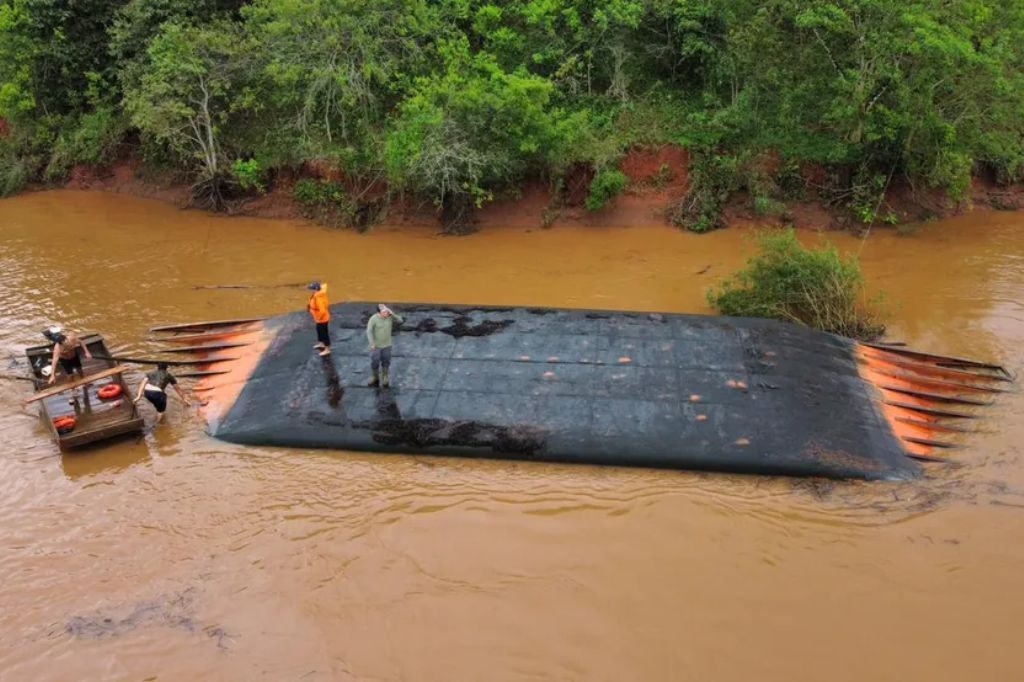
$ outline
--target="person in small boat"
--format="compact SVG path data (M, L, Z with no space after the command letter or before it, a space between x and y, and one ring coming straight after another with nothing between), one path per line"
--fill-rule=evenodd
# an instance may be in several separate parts
M392 334L394 322L403 323L403 318L394 312L382 302L378 307L378 311L368 321L366 331L367 338L370 345L372 378L368 385L372 387L380 386L387 388L390 384L389 372L391 362L392 342Z
M85 376L79 349L83 352L86 358L91 360L92 356L87 346L75 332L63 330L58 324L44 331L44 336L54 344L50 369L49 384L55 384L57 377L56 370L58 362L66 375L72 380L76 372L81 379Z
M318 282L312 282L306 288L313 292L310 297L307 308L313 319L316 328L317 342L313 349L319 351L319 356L324 357L331 354L331 341L329 331L330 314L327 293L327 284Z
M137 404L143 396L153 405L157 412L157 423L161 422L167 407L167 394L166 390L168 385L172 386L185 407L189 407L190 403L180 389L176 378L169 372L167 363L159 363L156 370L146 374L146 380L141 384L133 402Z

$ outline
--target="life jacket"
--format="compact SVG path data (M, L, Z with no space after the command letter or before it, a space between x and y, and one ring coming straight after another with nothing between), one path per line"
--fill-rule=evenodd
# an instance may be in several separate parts
M320 290L313 293L309 299L308 310L316 323L325 323L329 322L330 318L329 304L327 296L327 284L322 284Z

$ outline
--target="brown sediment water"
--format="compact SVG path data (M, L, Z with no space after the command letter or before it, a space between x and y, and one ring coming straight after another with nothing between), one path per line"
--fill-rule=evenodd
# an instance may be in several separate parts
M214 441L202 433L202 420L173 401L167 423L141 438L73 454L60 455L25 399L27 384L0 379L0 680L152 679L281 680L572 680L1017 679L1024 628L1024 399L1018 392L999 397L965 447L949 455L961 466L933 466L924 480L897 484L838 483L692 473L240 447ZM291 222L217 217L123 196L58 190L0 201L0 340L4 375L21 374L20 353L50 321L103 334L121 355L148 355L145 330L160 323L278 314L305 306L302 288L194 289L205 284L281 284L323 278L334 300L420 301L706 312L705 290L740 265L751 250L749 232L736 229L695 237L659 223L615 227L614 213L594 225L543 229L513 223L461 239L438 237L430 227L385 226L366 236ZM890 337L922 350L1024 367L1024 214L978 213L924 226L912 236L877 229L862 247L866 276L889 297ZM832 240L846 251L861 249L858 239L833 233Z

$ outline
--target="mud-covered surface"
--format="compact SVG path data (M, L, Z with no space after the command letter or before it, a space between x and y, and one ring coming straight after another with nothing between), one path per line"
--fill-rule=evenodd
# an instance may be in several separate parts
M385 445L423 449L453 447L474 450L484 449L509 458L531 458L542 452L545 444L545 432L534 427L525 425L502 426L467 420L450 421L439 419L385 419L354 422L351 427L370 431L375 442Z
M861 454L855 454L848 452L832 450L813 441L805 447L803 453L807 460L817 462L824 466L842 469L853 469L867 472L868 477L884 475L884 468L883 464Z
M880 412L873 388L861 379L848 340L776 322L656 313L393 304L405 321L396 330L390 390L368 388L369 367L363 326L375 307L368 303L348 303L332 308L333 354L324 360L309 353L310 327L303 313L284 316L266 322L275 339L226 415L210 427L216 437L238 443L545 460L565 462L857 478L897 478L917 475L920 467L908 458Z
M458 338L469 336L475 337L488 336L504 329L513 324L513 320L500 320L486 319L475 323L471 317L464 315L457 315L451 323L443 327L439 326L436 320L430 317L420 320L412 330L417 333L443 333ZM398 330L402 329L403 325L398 325Z

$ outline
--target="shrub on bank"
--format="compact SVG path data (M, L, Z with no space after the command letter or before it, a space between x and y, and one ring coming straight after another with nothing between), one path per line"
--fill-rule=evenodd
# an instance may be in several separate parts
M128 131L128 124L124 117L112 107L105 106L81 116L75 125L60 133L54 143L50 158L44 173L44 179L51 182L63 179L75 165L84 165L93 167L102 166L113 161Z
M709 152L702 152L695 154L690 167L690 187L680 201L669 210L669 217L673 224L693 232L702 233L723 227L723 209L730 196L741 186L740 169L740 161L737 157L724 156Z
M321 223L333 226L341 226L347 223L346 217L351 214L351 201L345 188L341 184L323 180L307 179L297 181L293 189L293 197L299 205L304 216Z
M367 197L363 196L354 196L343 184L326 180L302 179L294 185L293 196L304 216L321 224L333 227L349 227L364 233L386 217L388 198L387 194Z
M866 300L864 282L859 260L853 256L843 258L834 246L827 244L817 248L807 248L799 242L793 229L762 233L758 239L759 251L747 261L745 268L736 273L707 295L709 303L724 314L734 316L772 318L801 324L824 331L861 339L877 338L884 329L871 309L872 302Z
M232 166L232 172L242 190L262 194L266 194L266 172L257 159L236 159Z
M627 184L627 176L619 170L602 170L596 174L591 183L585 204L587 209L593 212L602 209L623 192Z
M16 156L12 153L7 153L0 147L0 197L10 196L21 190L29 180L29 170L25 160Z

